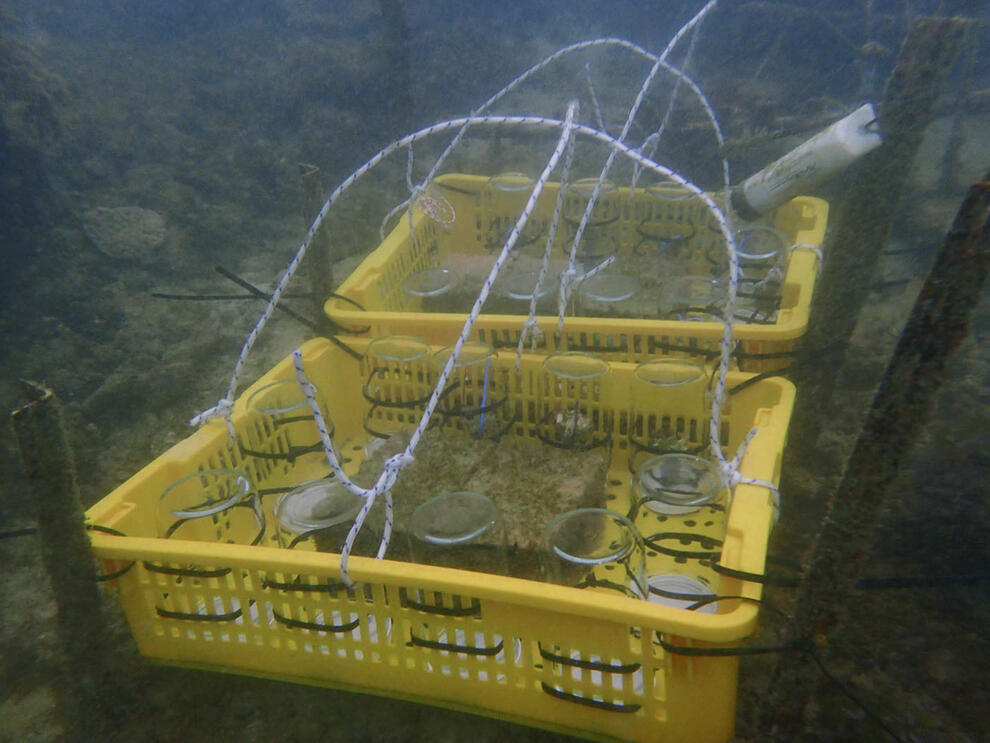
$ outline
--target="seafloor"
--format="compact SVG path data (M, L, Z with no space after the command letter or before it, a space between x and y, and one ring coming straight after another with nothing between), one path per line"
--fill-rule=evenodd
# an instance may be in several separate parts
M177 301L153 298L152 293L237 293L213 268L218 264L268 290L305 234L297 162L318 163L327 190L394 136L402 114L385 115L383 38L376 4L273 2L224 3L209 13L194 2L153 3L145 11L107 0L77 11L15 1L0 7L0 240L0 401L11 411L21 403L18 378L38 379L55 388L64 406L84 503L90 505L188 432L187 419L220 397L238 349L262 308L254 301ZM860 592L835 636L831 673L902 738L917 743L964 743L990 739L988 532L986 431L990 422L990 303L985 292L948 372L933 415L877 520L871 575L932 578L930 586ZM133 664L125 666L126 702L106 741L552 741L565 737L493 720L385 699L247 678ZM922 280L968 184L983 177L990 165L990 118L985 101L955 116L959 86L987 87L983 63L964 84L955 73L904 189L903 202L839 378L844 412L819 440L829 457L847 452ZM520 8L481 23L459 3L408 3L412 123L419 125L469 110L521 69L570 41L609 34L636 36L651 24L667 30L645 45L655 50L675 28L655 8L636 20L633 3L623 3L610 20L581 3L557 4L532 17ZM67 728L56 707L62 668L51 593L34 536L0 540L0 742L62 741ZM733 24L726 19L703 38L700 62L736 135L750 134L796 107L774 75L814 76L783 61L787 41L760 38L771 26L745 27L756 56L743 71L718 68L719 34ZM333 219L338 279L377 241L377 222L402 195L402 161L343 200ZM785 473L784 512L772 548L800 559L823 511L822 495L839 475L810 460ZM807 741L883 741L885 734L841 689L824 681L807 714ZM13 438L7 428L0 436L0 531L33 523L34 511ZM772 656L742 660L738 736L758 741L752 718L775 660ZM251 359L245 378L251 380L307 337L307 330L277 315ZM561 78L584 74L576 65L519 93L514 109L546 111ZM742 173L801 141L794 137L764 141L738 157ZM877 7L875 36L895 35L903 13L871 3ZM507 169L518 155L510 143L484 143L496 169ZM623 100L599 85L604 110L617 122ZM956 131L963 137L961 153L947 169L943 156ZM785 14L791 34L813 33L799 13ZM889 69L896 46L872 68L877 76ZM667 13L685 15L692 3L667 3ZM821 194L841 201L841 183ZM120 627L108 630L127 649ZM748 3L754 15L770 3Z

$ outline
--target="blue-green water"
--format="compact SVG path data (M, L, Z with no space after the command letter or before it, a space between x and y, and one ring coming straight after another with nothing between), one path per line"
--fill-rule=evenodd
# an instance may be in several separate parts
M405 2L405 29L384 27L380 3L285 0L61 4L8 0L0 3L0 397L9 410L20 404L18 377L44 380L59 393L67 414L84 503L90 505L188 432L187 418L217 402L242 342L263 308L253 300L186 302L154 298L151 293L237 293L213 268L218 263L269 290L305 234L298 162L318 165L325 194L381 148L411 129L470 112L521 72L564 45L600 37L621 37L658 54L702 2ZM841 378L848 398L818 445L845 452L943 235L968 185L984 176L990 165L990 75L986 4L967 2L722 2L702 26L686 65L723 125L734 184L865 101L879 101L910 22L920 15L959 15L983 20L953 67L909 179ZM986 707L988 513L985 494L989 308L980 301L965 342L952 359L937 407L878 521L874 575L935 578L929 586L864 593L840 631L844 649L833 671L907 741L976 741L990 736ZM124 711L110 738L122 740L552 740L556 736L479 718L363 696L176 670L142 669L131 680L144 704ZM64 725L53 711L60 662L52 608L33 536L0 540L0 607L0 740L58 740ZM574 55L540 73L497 105L496 112L562 117L571 98L580 100L582 122L597 126L592 89L608 132L616 135L650 65L620 49ZM378 224L388 209L408 195L401 155L350 191L331 215L331 239L342 275L379 242ZM681 93L655 157L709 190L722 177L715 141L699 107ZM489 174L544 162L551 138L488 132L469 137L447 170ZM794 493L785 492L779 547L799 559L822 512L822 475L811 460L790 473ZM808 725L812 741L882 740L884 733L832 687L824 687ZM0 530L34 522L13 438L0 434ZM244 379L253 379L305 338L309 330L277 318L253 356ZM674 85L670 78L657 78L629 132L638 147L663 121ZM759 701L769 662L742 664L739 735L759 739L746 713ZM445 138L416 147L413 179L423 178ZM853 174L847 173L813 191L838 205ZM577 160L590 169L605 153L588 149ZM958 155L946 163L954 125L962 141ZM686 37L670 59L683 65L690 40Z

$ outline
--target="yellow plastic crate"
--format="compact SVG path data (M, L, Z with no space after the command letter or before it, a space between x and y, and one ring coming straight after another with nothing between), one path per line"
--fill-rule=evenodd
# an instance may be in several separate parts
M285 359L242 395L232 413L239 443L231 447L224 422L214 420L158 458L87 511L88 520L127 536L90 531L94 552L109 573L133 566L107 586L118 595L140 651L154 661L378 694L501 718L598 740L721 742L731 738L735 716L738 657L692 657L666 651L656 640L693 647L731 646L755 632L759 609L752 601L719 600L717 613L700 613L615 595L500 576L361 557L351 558L352 591L339 584L339 555L274 547L270 537L257 546L155 538L155 503L167 484L197 470L225 467L244 470L262 494L325 474L327 468L318 454L279 460L257 454L289 451L290 442L245 405L251 392L275 380L295 377L290 359ZM742 473L776 482L795 390L788 381L771 377L732 396L720 432L731 452L754 424L759 429L742 462ZM324 339L315 339L302 347L308 375L324 392L348 471L356 470L364 453L366 404L360 390L369 368ZM738 486L726 519L722 564L741 571L762 572L773 518L772 498L764 488ZM607 489L621 511L629 496L630 479L622 430L628 423L630 364L616 363L610 399L602 401L616 427ZM760 584L721 576L700 564L674 565L674 558L653 554L647 570L674 568L706 577L719 595L759 598ZM510 405L526 411L540 380L542 356L526 355L519 376L508 370ZM527 421L521 418L506 435L532 436ZM509 370L513 359L507 353L496 366ZM269 518L274 496L262 495ZM730 385L752 376L733 372ZM358 339L353 345L362 352L368 343Z
M489 265L521 208L521 196L493 188L488 177L450 174L437 178L434 188L452 204L456 217L450 225L440 224L416 209L413 216L414 239L410 240L408 215L404 214L384 242L359 265L325 304L326 315L352 332L364 331L371 337L392 334L416 335L441 346L454 342L463 326L467 312L437 312L404 290L401 283L414 272L443 265L452 252L478 268ZM544 351L579 350L607 355L611 359L631 362L662 355L691 355L691 348L717 357L722 333L721 322L687 322L652 319L570 316L566 318L564 339L555 340L556 316L540 315L540 328L546 332ZM709 269L708 256L724 256L723 238L708 210L699 199L663 203L641 188L630 202L628 188L618 188L603 196L593 215L592 224L608 225L608 245L600 250L599 260L614 252L627 256L641 244L645 224L651 232L694 232L685 243L693 253L696 273ZM772 324L735 323L734 336L741 344L739 356L741 370L759 372L787 367L787 355L806 329L819 260L811 250L793 251L787 261L779 309ZM759 222L782 231L792 243L822 246L829 204L818 198L798 197ZM524 318L521 314L481 314L470 338L499 347L516 347ZM559 184L548 183L517 249L541 254ZM564 214L569 216L562 225L552 255L565 260L575 220L585 202L568 194ZM585 236L594 236L596 228L591 226ZM522 302L522 313L528 313L528 303Z

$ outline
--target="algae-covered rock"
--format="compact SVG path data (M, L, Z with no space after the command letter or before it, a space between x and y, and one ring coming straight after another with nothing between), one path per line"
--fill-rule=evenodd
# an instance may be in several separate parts
M83 223L86 234L101 252L111 257L141 263L157 262L158 252L166 237L166 223L164 217L154 211L136 206L125 206L116 208L100 207L86 211L83 215Z

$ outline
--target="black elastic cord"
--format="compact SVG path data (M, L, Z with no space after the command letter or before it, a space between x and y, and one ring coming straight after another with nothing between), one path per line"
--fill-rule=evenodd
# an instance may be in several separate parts
M541 687L543 691L552 696L559 699L607 711L626 713L634 713L641 709L641 704L627 704L599 701L592 698L575 695L555 688L549 685L545 682L541 682Z
M263 292L252 284L234 274L221 266L215 265L215 271L250 292L258 298L270 301L271 296ZM333 331L324 336L329 340L357 360L361 360L363 356L338 338L334 333L339 332L351 332L329 319ZM291 317L318 334L322 334L324 329L316 323L283 305L276 303L275 308Z
M446 616L480 616L481 608L480 602L476 599L472 599L472 603L468 606L464 607L447 607L440 605L422 603L410 598L404 593L400 595L400 603L403 608L410 608L428 613Z
M131 561L126 566L114 572L97 574L95 580L98 582L104 582L117 579L125 574L133 568L137 561ZM98 524L87 523L83 525L86 530L96 531L116 536L125 536L127 535L123 532L113 528Z
M801 577L787 577L765 573L754 573L727 567L717 562L713 562L711 567L715 572L725 576L751 582L787 588L795 588L799 586L801 582Z
M645 545L658 553L676 557L681 557L689 559L707 559L716 560L720 557L722 542L711 537L688 532L660 532L644 538ZM666 540L675 540L683 544L686 543L697 542L704 548L709 545L720 549L700 551L694 551L680 550L664 546L662 542Z
M616 665L602 662L572 658L553 653L544 649L538 641L538 649L542 658L558 664L590 670L608 673L615 673L624 674L633 673L641 667L641 663L637 662Z
M898 735L879 715L869 708L866 704L856 697L848 687L831 673L826 667L815 651L813 645L809 645L807 652L825 677L838 688L840 692L860 708L868 717L894 740L898 743L908 743L905 739Z
M497 644L491 647L462 645L455 643L450 643L425 639L418 637L410 629L410 644L414 646L457 653L486 656L494 656L503 650L503 641L499 640Z
M279 613L272 610L274 620L290 628L297 629L304 629L323 632L338 633L344 633L349 632L357 628L360 624L360 620L356 619L341 625L331 625L294 619L280 615Z

